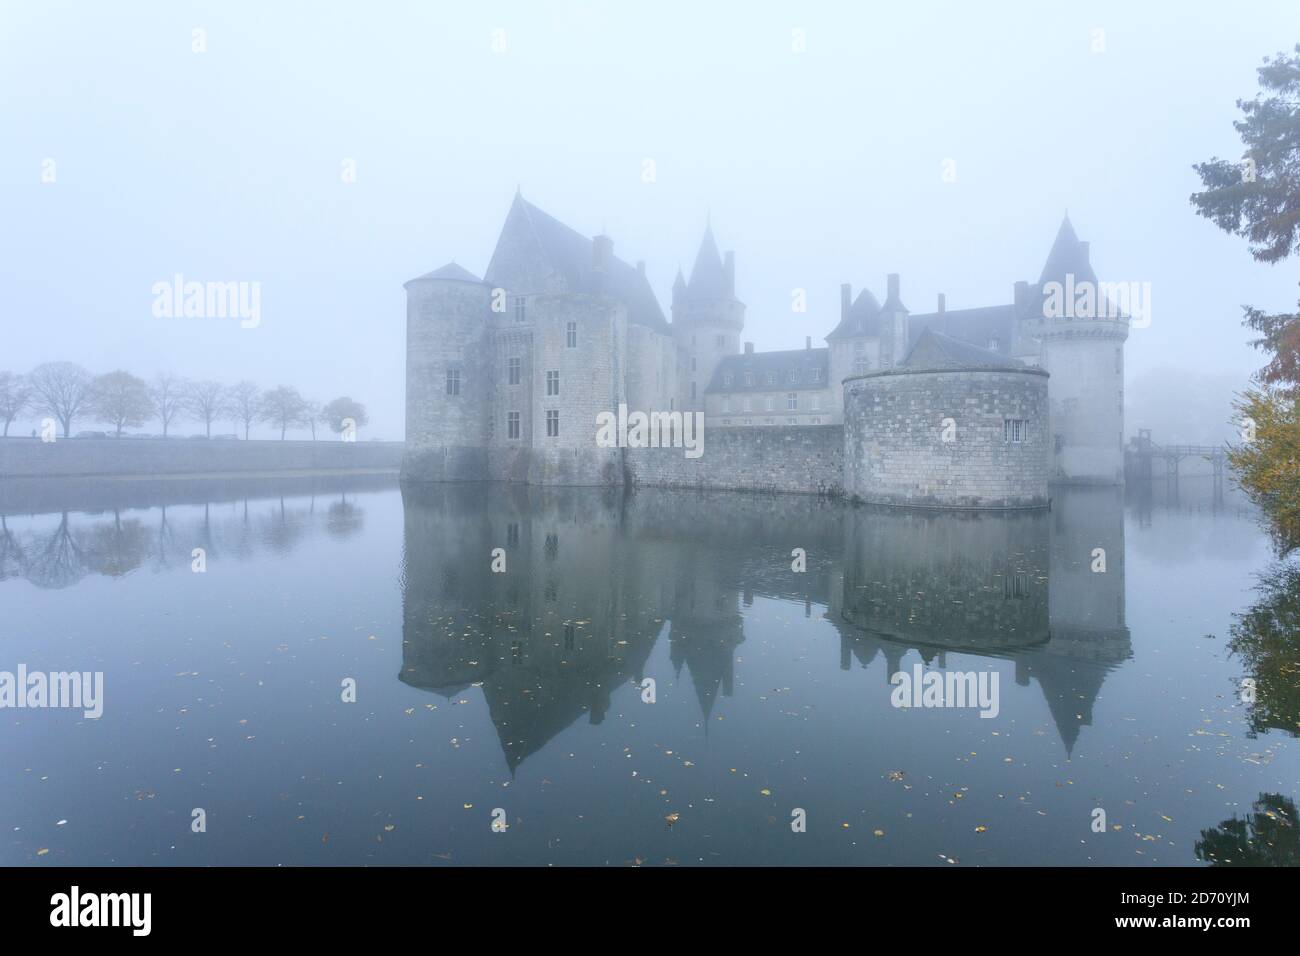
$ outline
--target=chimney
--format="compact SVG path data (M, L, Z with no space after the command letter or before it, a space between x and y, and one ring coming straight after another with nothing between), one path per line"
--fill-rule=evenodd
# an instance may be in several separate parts
M729 296L735 297L735 255L734 251L727 251L725 254L724 269L724 275L726 283L726 290Z
M744 342L744 353L747 355L752 355L754 350L754 342Z
M806 336L806 344L805 346L806 350L811 350L812 346L812 341L811 336Z
M852 301L851 284L844 282L841 286L841 321L847 320Z
M888 300L898 300L899 296L900 277L898 273L892 273L887 275Z
M946 310L946 297L944 293L938 293L937 312L939 315L943 315Z
M605 272L613 256L613 241L609 236L601 234L593 238L593 256L592 269L596 272Z

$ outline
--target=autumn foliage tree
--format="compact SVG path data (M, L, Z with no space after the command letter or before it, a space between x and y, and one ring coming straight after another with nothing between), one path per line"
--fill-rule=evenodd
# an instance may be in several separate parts
M1190 196L1196 212L1227 232L1247 240L1252 256L1259 262L1277 263L1291 256L1300 241L1300 43L1293 53L1266 59L1258 71L1261 92L1253 99L1236 101L1244 116L1233 124L1245 147L1241 160L1232 161L1216 158L1194 165L1205 189ZM1258 374L1259 381L1289 398L1300 397L1300 315L1293 313L1272 314L1246 305L1244 323L1261 336L1252 343L1269 355L1268 363Z
M1260 262L1279 263L1293 254L1300 243L1300 47L1265 60L1258 72L1261 90L1252 100L1237 100L1243 116L1233 124L1245 147L1241 160L1212 159L1194 166L1205 189L1190 196L1194 210L1223 230L1246 240L1252 256ZM1300 313L1269 313L1250 305L1244 307L1244 324L1259 335L1251 343L1267 355L1267 363L1255 376L1257 387L1247 391L1235 406L1241 417L1242 444L1230 452L1230 460L1244 489L1268 513L1279 548L1285 553L1300 547L1300 376Z

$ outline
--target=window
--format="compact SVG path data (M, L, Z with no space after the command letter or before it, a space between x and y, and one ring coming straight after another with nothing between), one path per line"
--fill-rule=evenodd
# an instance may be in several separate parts
M507 435L509 439L520 439L520 412L516 411L511 411L507 413Z
M858 375L865 374L868 370L868 361L863 357L859 357L854 360L853 367L853 374Z
M746 414L752 411L752 400L748 397L743 398L743 410Z
M521 359L518 357L510 357L508 360L508 385L519 385L521 381Z
M546 394L549 396L558 396L560 393L559 370L548 370L546 373Z
M744 384L747 386L752 386L753 382L753 375L752 371L746 371L744 374Z
M447 369L446 374L446 394L452 396L458 396L460 393L460 369Z
M854 344L854 349L855 353L862 353L864 350L864 342L860 340L856 340Z
M794 368L790 369L789 381L793 384L798 382L798 370Z
M774 418L765 418L764 424L769 426L774 424Z
M792 417L787 419L787 425L797 425L797 419Z
M729 398L723 398L721 406L721 410L723 414L728 414L731 410L731 404Z
M767 375L767 385L774 385L776 378L775 373L769 372Z
M524 322L526 314L526 301L523 296L514 298L514 314L516 322Z
M1008 443L1021 443L1024 439L1027 428L1027 421L1018 419L1004 419L1004 441Z
M558 437L559 433L559 411L554 409L548 409L545 417L546 425L546 433L547 437Z
M817 425L821 424L821 420L820 417L813 417L811 421L812 424Z
M999 338L994 337L988 340L988 350L993 351L998 351L1000 346Z
M507 523L507 545L511 547L518 546L520 538L520 527L518 523Z
M793 411L797 409L798 405L797 400L797 393L793 392L787 393L787 410Z
M728 426L732 424L732 420L729 418L723 420L723 424Z
M577 347L577 322L569 321L566 327L566 347L572 349Z
M766 396L764 402L764 410L769 412L773 411L775 406L774 399L772 396Z
M725 386L730 387L733 382L733 377L732 373L728 372L724 373L723 380Z
M811 378L813 383L820 383L821 379L821 368L814 368L811 374Z
M751 426L753 424L752 419L745 419L743 423L747 426Z
M815 412L820 410L820 395L814 394L811 397L811 410Z
M725 335L718 335L716 339L716 347L721 350L726 348L726 339Z

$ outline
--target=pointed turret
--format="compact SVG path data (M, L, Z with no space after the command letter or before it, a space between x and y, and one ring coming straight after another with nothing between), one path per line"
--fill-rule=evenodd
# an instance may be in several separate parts
M1064 283L1068 274L1073 274L1075 284L1085 280L1096 284L1097 279L1089 260L1089 243L1079 241L1067 213L1062 222L1052 246L1039 279L1040 286L1052 280Z
M697 254L687 287L691 299L701 299L722 298L728 296L726 271L710 226L706 226L706 230Z
M678 346L679 364L679 406L684 410L703 410L703 390L712 379L714 372L722 357L738 353L740 335L743 330L745 305L735 297L735 255L729 251L723 259L709 223L706 227L688 281L680 273L673 287L672 324Z

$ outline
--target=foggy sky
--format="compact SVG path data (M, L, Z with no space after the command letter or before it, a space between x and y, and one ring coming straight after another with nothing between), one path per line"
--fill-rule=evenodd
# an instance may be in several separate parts
M0 369L25 372L44 360L71 359L91 369L294 385L322 401L347 393L369 405L372 424L360 437L403 437L405 281L452 260L482 276L517 185L529 200L586 235L608 232L621 259L643 259L666 314L675 268L691 265L708 215L720 246L737 252L737 295L748 304L745 335L759 350L817 345L836 323L841 281L884 294L885 273L901 272L902 299L913 312L931 312L941 291L952 309L1010 302L1014 280L1035 281L1066 208L1101 280L1152 282L1152 324L1129 337L1127 430L1203 425L1262 361L1240 324L1242 303L1290 312L1297 301L1296 264L1256 265L1244 244L1191 212L1195 161L1240 157L1235 99L1255 96L1259 61L1300 41L1300 12L1293 2L1253 3L1236 11L1219 3L926 4L792 3L162 3L103 4L5 0L0 26ZM234 319L155 318L151 288L177 273L199 281L260 281L261 326L245 329ZM792 289L807 289L808 313L791 312ZM207 53L191 52L193 28L206 29ZM44 160L56 161L57 182L41 183ZM357 182L340 180L345 159L356 160ZM793 29L807 34L807 52L792 52ZM941 181L943 160L955 160L956 183ZM642 182L643 160L655 160L657 182ZM506 53L491 50L493 30L504 30ZM1105 30L1105 53L1091 52L1095 29Z

